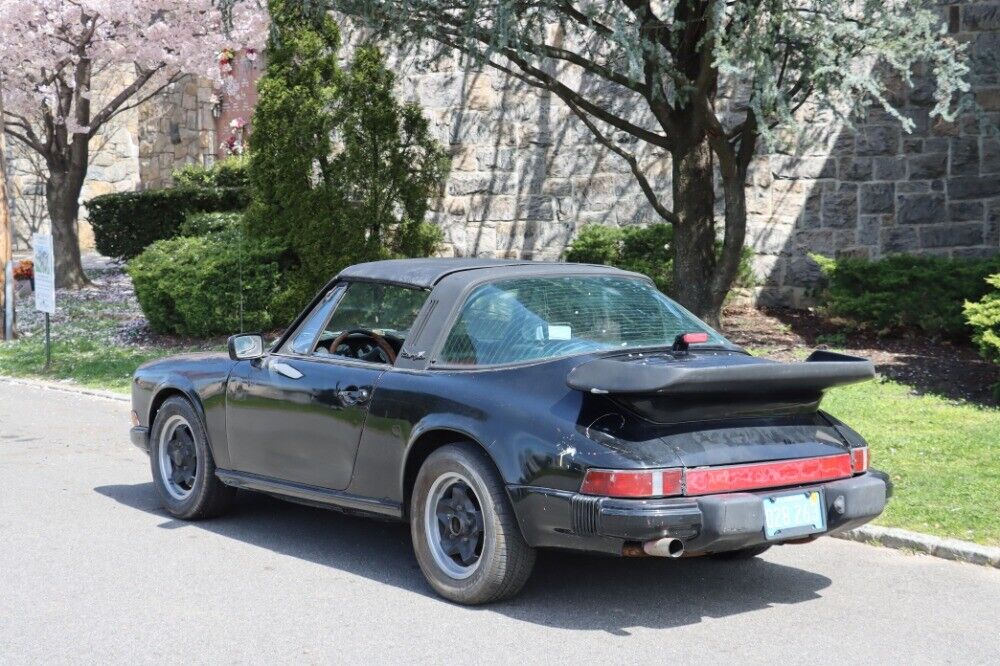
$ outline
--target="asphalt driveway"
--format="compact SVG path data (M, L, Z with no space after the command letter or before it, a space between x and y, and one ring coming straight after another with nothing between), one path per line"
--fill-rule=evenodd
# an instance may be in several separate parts
M158 508L146 457L128 443L128 404L0 380L0 660L3 664L84 662L301 663L721 663L997 663L1000 659L1000 571L831 539L810 545L776 548L758 560L735 564L706 559L621 560L556 553L544 553L524 593L510 603L474 609L451 605L433 595L416 566L405 525L362 520L244 492L232 516L192 525L173 520Z

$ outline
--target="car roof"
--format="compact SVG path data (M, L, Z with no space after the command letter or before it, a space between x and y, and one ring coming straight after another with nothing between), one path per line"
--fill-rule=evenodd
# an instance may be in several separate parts
M474 278L474 272L488 271L491 277L498 278L523 274L523 267L544 267L557 271L561 269L577 272L591 268L596 269L601 272L625 272L610 267L560 262L482 258L422 258L386 260L356 264L345 268L335 279L378 281L419 288L432 288L447 276L459 273L469 273L468 278Z

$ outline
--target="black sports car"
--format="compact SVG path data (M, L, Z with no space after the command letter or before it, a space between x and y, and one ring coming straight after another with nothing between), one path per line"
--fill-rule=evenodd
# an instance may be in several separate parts
M417 560L434 590L451 600L478 604L513 596L530 575L537 547L562 548L629 556L722 555L751 558L775 544L798 543L865 523L882 513L891 488L885 475L870 469L867 444L856 432L818 408L825 389L873 377L870 361L819 350L801 363L776 363L750 356L655 289L647 277L604 266L474 259L389 260L351 266L331 281L269 350L260 335L233 335L228 354L182 355L146 364L134 373L132 441L150 454L154 484L165 508L178 518L199 519L222 513L239 487L345 511L409 521Z

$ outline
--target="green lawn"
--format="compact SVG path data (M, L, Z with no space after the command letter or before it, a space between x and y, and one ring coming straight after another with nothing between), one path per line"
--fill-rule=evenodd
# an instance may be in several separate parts
M34 303L30 298L19 304L18 325L20 339L9 343L0 342L0 375L55 380L70 380L82 386L124 392L128 391L130 377L137 366L148 360L185 351L220 349L217 340L194 346L175 342L155 344L130 344L122 341L120 329L140 315L129 285L123 289L124 279L117 270L109 275L98 274L112 285L68 293L60 292L57 313L51 324L52 362L50 370L45 370L44 325L42 315L34 311Z
M45 357L43 339L33 338L0 345L0 375L54 380L69 379L78 385L127 393L131 375L137 366L149 360L182 350L176 349L143 348L112 346L99 339L75 338L53 341L51 366L49 371L44 371Z
M906 385L886 381L868 383L830 390L822 406L863 435L870 442L872 466L887 471L895 484L895 494L878 524L1000 546L1000 409L958 404L936 396L914 396Z

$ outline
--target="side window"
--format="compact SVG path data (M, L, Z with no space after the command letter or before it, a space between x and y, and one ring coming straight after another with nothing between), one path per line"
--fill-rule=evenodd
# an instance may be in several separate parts
M390 363L402 348L410 329L429 295L429 291L376 282L352 282L346 287L346 291L318 337L314 353L319 356L335 356L376 363Z
M311 353L317 336L329 317L331 313L340 301L345 291L345 286L339 286L328 292L326 296L314 309L301 325L294 335L283 345L281 352L305 355Z

